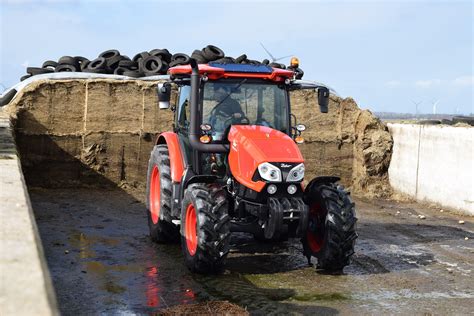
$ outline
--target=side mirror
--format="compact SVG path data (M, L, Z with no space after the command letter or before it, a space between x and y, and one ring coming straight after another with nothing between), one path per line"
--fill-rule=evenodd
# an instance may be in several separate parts
M317 89L318 97L318 103L320 108L320 112L323 113L328 113L329 95L329 89L325 87L320 87Z
M167 82L163 83L159 83L158 85L157 92L159 104L159 108L162 109L168 109L170 105L171 91L171 84Z

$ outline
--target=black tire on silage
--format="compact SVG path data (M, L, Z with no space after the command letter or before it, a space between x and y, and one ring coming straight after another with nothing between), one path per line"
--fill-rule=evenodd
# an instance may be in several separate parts
M20 78L20 81L23 81L33 76L31 74L27 74L23 76Z
M59 58L58 63L60 65L72 65L76 68L79 68L80 66L78 62L74 57L70 56L61 56L63 57Z
M198 50L194 50L190 57L194 59L195 59L198 64L204 64L208 63L208 60L203 56L202 51Z
M52 73L54 72L54 70L49 68L30 67L29 67L27 67L26 71L27 73L32 75L32 76L41 74Z
M53 68L53 69L59 64L56 62L51 60L47 60L49 61L45 61L42 65L42 68Z
M472 126L474 126L474 117L472 116L456 116L452 118L453 124L459 123L463 123L468 124Z
M120 60L118 64L119 67L124 67L128 69L133 68L138 68L138 63L130 60Z
M151 239L155 242L161 243L168 242L177 242L179 239L179 228L172 223L171 211L172 201L172 183L171 174L169 153L167 145L156 145L152 150L148 166L146 190L146 201L149 232ZM159 170L160 200L160 214L157 223L153 223L150 208L152 195L150 191L151 187L152 173L155 167Z
M111 49L103 52L99 54L99 58L100 57L107 59L118 56L120 56L120 52L119 51L115 49Z
M247 55L245 54L240 55L239 57L235 58L235 62L238 63L240 63L246 60L247 59Z
M225 193L223 189L213 184L205 184L197 183L191 185L186 189L183 200L181 210L181 245L186 265L192 272L203 273L216 273L221 272L226 260L227 255L229 251L230 235L230 218L228 214L228 202ZM191 254L187 246L185 229L186 225L186 213L190 204L194 206L196 213L197 249L194 255Z
M329 271L340 271L346 266L350 264L350 259L354 252L355 241L358 236L356 232L356 224L357 220L355 212L355 205L350 198L349 193L344 190L342 186L332 183L328 184L321 184L316 187L312 193L309 203L310 211L308 229L307 233L302 240L304 253L307 257L314 256L318 259L318 263L317 268ZM316 251L314 247L310 245L308 234L314 234L321 238L320 249Z
M213 45L209 45L202 49L202 53L203 57L209 61L211 61L219 59L224 58L225 55L223 51L219 48Z
M139 71L135 71L131 70L132 71L124 71L122 75L127 76L133 78L139 78L144 76L144 73L143 73Z
M150 55L159 57L164 61L168 63L171 62L172 54L166 49L154 49L149 52Z
M437 125L441 124L441 121L439 120L433 120L435 119L431 120L427 119L426 120L422 120L418 122L418 124L423 125Z
M6 93L1 97L0 98L0 106L4 106L8 104L13 98L16 95L17 91L16 89L12 89Z
M60 64L55 68L55 72L76 72L81 70L77 68L73 65L67 64Z

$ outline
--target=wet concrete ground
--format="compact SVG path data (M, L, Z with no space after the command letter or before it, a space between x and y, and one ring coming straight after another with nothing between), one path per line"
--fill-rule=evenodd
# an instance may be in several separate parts
M359 238L352 264L345 268L343 275L330 275L316 272L314 267L309 267L301 252L300 242L296 240L279 244L258 244L249 236L241 234L232 237L233 248L224 274L217 276L203 276L190 274L184 266L179 245L157 245L152 243L147 235L145 207L139 194L135 197L119 189L30 189L31 198L61 311L65 315L116 314L154 314L167 307L217 299L229 300L256 314L441 314L468 314L473 312L474 290L474 222L472 217L464 217L417 204L378 200L374 201L356 200Z

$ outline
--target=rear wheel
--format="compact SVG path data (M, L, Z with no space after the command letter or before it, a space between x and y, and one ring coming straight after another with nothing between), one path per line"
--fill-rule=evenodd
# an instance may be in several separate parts
M166 145L156 145L152 151L148 167L147 188L147 213L150 236L153 241L158 242L170 242L179 240L179 228L171 222L172 188L169 153Z
M185 190L181 212L181 245L187 267L193 272L202 273L212 273L219 272L222 268L225 262L229 249L230 232L228 210L228 204L224 190L213 184L192 184Z
M304 253L309 259L312 255L318 259L318 268L331 271L337 271L341 270L350 263L350 258L354 252L355 241L357 237L355 226L357 220L355 212L355 206L348 194L341 186L332 183L318 185L312 193L312 197L309 203L309 221L307 232L302 240Z

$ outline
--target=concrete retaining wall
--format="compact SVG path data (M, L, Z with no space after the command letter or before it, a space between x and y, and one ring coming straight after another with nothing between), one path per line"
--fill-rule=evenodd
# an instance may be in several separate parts
M50 277L43 252L29 198L12 135L12 131L6 115L0 109L0 228L0 315L58 315L56 301Z
M394 142L392 159L389 169L389 178L391 186L396 190L422 201L432 202L470 214L474 216L474 127L433 126L404 124L389 124L389 129L393 137Z

